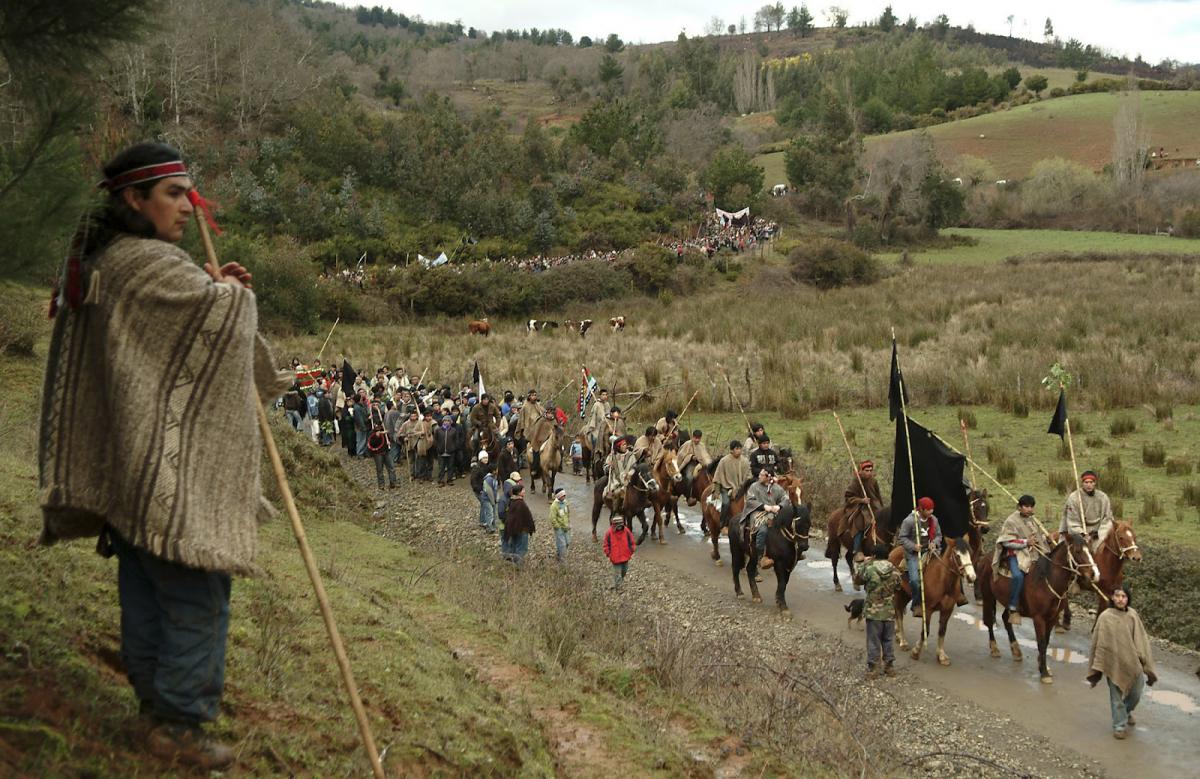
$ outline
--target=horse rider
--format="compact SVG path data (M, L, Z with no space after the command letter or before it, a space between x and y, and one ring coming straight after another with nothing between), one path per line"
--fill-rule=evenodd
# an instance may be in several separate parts
M538 421L545 417L545 409L539 400L539 396L536 390L531 389L527 394L518 414L517 423L515 434L518 440L523 439L529 439L531 431Z
M713 475L713 482L716 488L720 503L721 528L728 526L732 498L752 476L747 459L742 456L743 447L741 442L735 439L730 442L728 453L721 458Z
M923 556L941 548L942 538L938 521L934 514L934 501L928 497L921 497L917 503L917 508L904 519L899 528L897 539L904 550L912 599L912 613L914 617L923 617L922 598L922 572L918 563L918 547Z
M593 452L593 461L599 457L602 461L606 461L612 450L612 437L624 438L626 434L626 426L621 414L621 410L618 406L612 405L606 417L601 419L601 427L597 429L597 439L599 450Z
M543 410L542 416L527 426L525 430L531 456L531 472L540 473L540 450L544 442L551 438L557 428L561 428L557 420L554 406L550 406Z
M760 436L765 435L765 427L760 423L754 422L750 424L750 435L745 439L744 448L747 455L757 448L758 440Z
M757 478L761 470L768 467L773 473L777 472L780 464L778 453L772 448L769 436L763 433L757 439L755 448L749 454L749 465L752 477Z
M501 415L499 409L493 402L489 394L484 393L471 410L468 419L474 440L478 441L478 435L485 429L496 430L500 423Z
M1009 624L1020 624L1019 604L1025 576L1039 556L1039 551L1050 548L1034 518L1035 499L1027 493L1018 499L1017 509L1005 519L996 542L993 563L993 571L998 571L1002 563L1011 574L1010 593L1008 607L1010 613Z
M684 492L689 506L695 506L696 500L692 495L692 475L695 471L691 464L695 462L695 467L705 468L712 462L712 458L703 442L703 434L700 429L696 429L691 432L691 436L681 445L677 453L677 461L683 478Z
M658 420L655 425L660 442L664 443L669 440L673 440L678 446L679 442L678 423L678 414L672 409L665 411L665 415Z
M609 456L607 464L607 480L604 492L604 499L611 499L614 513L619 514L623 507L624 492L633 476L636 465L636 457L629 449L627 437L621 436L610 442L612 447L612 452Z
M766 466L759 471L756 482L747 490L746 501L747 506L756 506L749 513L751 531L760 557L760 569L764 570L773 567L773 562L766 552L767 531L773 526L777 514L786 505L790 505L790 501L785 490L777 484L774 471Z
M636 440L633 451L637 460L643 460L652 466L656 465L662 454L663 446L658 434L658 430L653 426L647 426L643 435Z
M859 464L858 472L844 492L842 531L849 530L854 533L852 549L855 563L861 563L865 559L861 549L865 531L872 521L872 517L880 512L884 506L880 488L875 476L875 466L871 460L866 460Z
M593 452L602 454L607 448L604 444L610 434L608 430L607 418L612 405L609 401L609 396L607 388L601 388L593 402L590 408L585 426L581 430L589 443Z
M1114 519L1110 500L1106 493L1097 489L1097 474L1090 469L1081 473L1082 495L1078 489L1069 494L1065 501L1060 531L1064 533L1073 532L1085 536L1093 553L1098 551L1102 543L1113 528ZM1081 497L1083 506L1083 519L1079 514Z

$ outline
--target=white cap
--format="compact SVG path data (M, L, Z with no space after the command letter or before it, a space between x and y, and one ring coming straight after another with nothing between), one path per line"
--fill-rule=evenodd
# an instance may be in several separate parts
M485 450L481 450L477 456L477 460L482 463L484 462L488 462L489 458L489 453Z

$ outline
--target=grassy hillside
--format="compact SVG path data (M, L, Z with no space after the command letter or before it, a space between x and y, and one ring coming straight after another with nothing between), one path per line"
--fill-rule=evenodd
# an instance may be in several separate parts
M1099 172L1112 158L1113 122L1121 97L1111 93L1096 93L1045 100L965 120L938 125L927 129L942 160L951 165L959 155L971 155L991 161L1001 179L1025 177L1038 160L1053 157L1071 159ZM1200 157L1200 143L1194 129L1200 121L1200 92L1147 92L1141 94L1143 123L1149 144L1154 148L1163 147L1174 157ZM868 138L867 145L886 147L898 138L915 131Z
M961 265L994 264L1011 257L1064 252L1078 253L1082 252L1133 253L1200 254L1200 239L1185 239L1162 236L1090 231L1037 230L1033 229L998 230L971 228L954 228L946 230L945 234L967 236L978 241L974 246L958 246L948 249L934 249L910 251L910 258L917 262ZM900 259L897 253L881 255L892 261Z

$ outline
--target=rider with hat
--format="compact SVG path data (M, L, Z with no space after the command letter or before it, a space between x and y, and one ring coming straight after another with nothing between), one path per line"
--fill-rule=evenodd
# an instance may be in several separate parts
M897 534L897 539L904 550L912 599L912 614L916 617L923 617L922 598L922 574L918 561L918 548L922 556L941 548L942 538L938 521L934 514L934 501L928 497L921 497L917 503L917 508L904 519Z
M1044 549L1048 547L1039 527L1033 517L1036 500L1029 494L1019 497L1017 509L1005 519L996 543L995 557L993 561L993 570L997 570L1000 564L1004 565L1011 574L1010 593L1008 606L1010 624L1020 624L1019 604L1025 576L1039 555L1039 548Z
M758 506L749 513L755 543L761 562L760 568L765 570L773 567L773 562L766 553L766 544L768 531L773 525L775 517L785 505L790 505L790 501L785 490L777 484L774 470L765 466L759 471L756 482L749 487L746 496L747 504Z
M852 549L855 563L861 563L864 559L861 549L865 531L871 523L873 514L878 514L884 507L880 488L875 476L875 466L871 460L864 460L860 465L856 475L844 492L843 528L851 530L854 534Z

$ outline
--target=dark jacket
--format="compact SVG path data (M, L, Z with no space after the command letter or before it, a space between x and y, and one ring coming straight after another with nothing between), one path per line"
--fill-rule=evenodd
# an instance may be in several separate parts
M749 456L749 463L752 476L757 479L759 472L765 467L769 467L772 472L778 473L779 463L779 456L777 451L772 448L765 449L767 450L756 449L751 452Z
M469 481L473 493L477 495L483 490L483 482L484 478L490 469L488 464L476 463L472 468Z
M498 459L498 477L502 480L506 480L513 472L517 470L517 462L514 454L509 452L506 448L501 450Z
M459 435L453 424L447 428L439 425L434 431L433 435L434 441L434 447L438 455L451 455L459 451Z
M508 506L504 529L504 538L513 539L519 537L521 533L533 534L535 530L535 524L530 510L524 500L514 496Z
M364 404L356 403L353 409L353 419L355 431L361 433L370 430L370 420L367 408Z
M328 397L322 397L318 403L318 420L321 422L333 422L335 418L334 408Z

